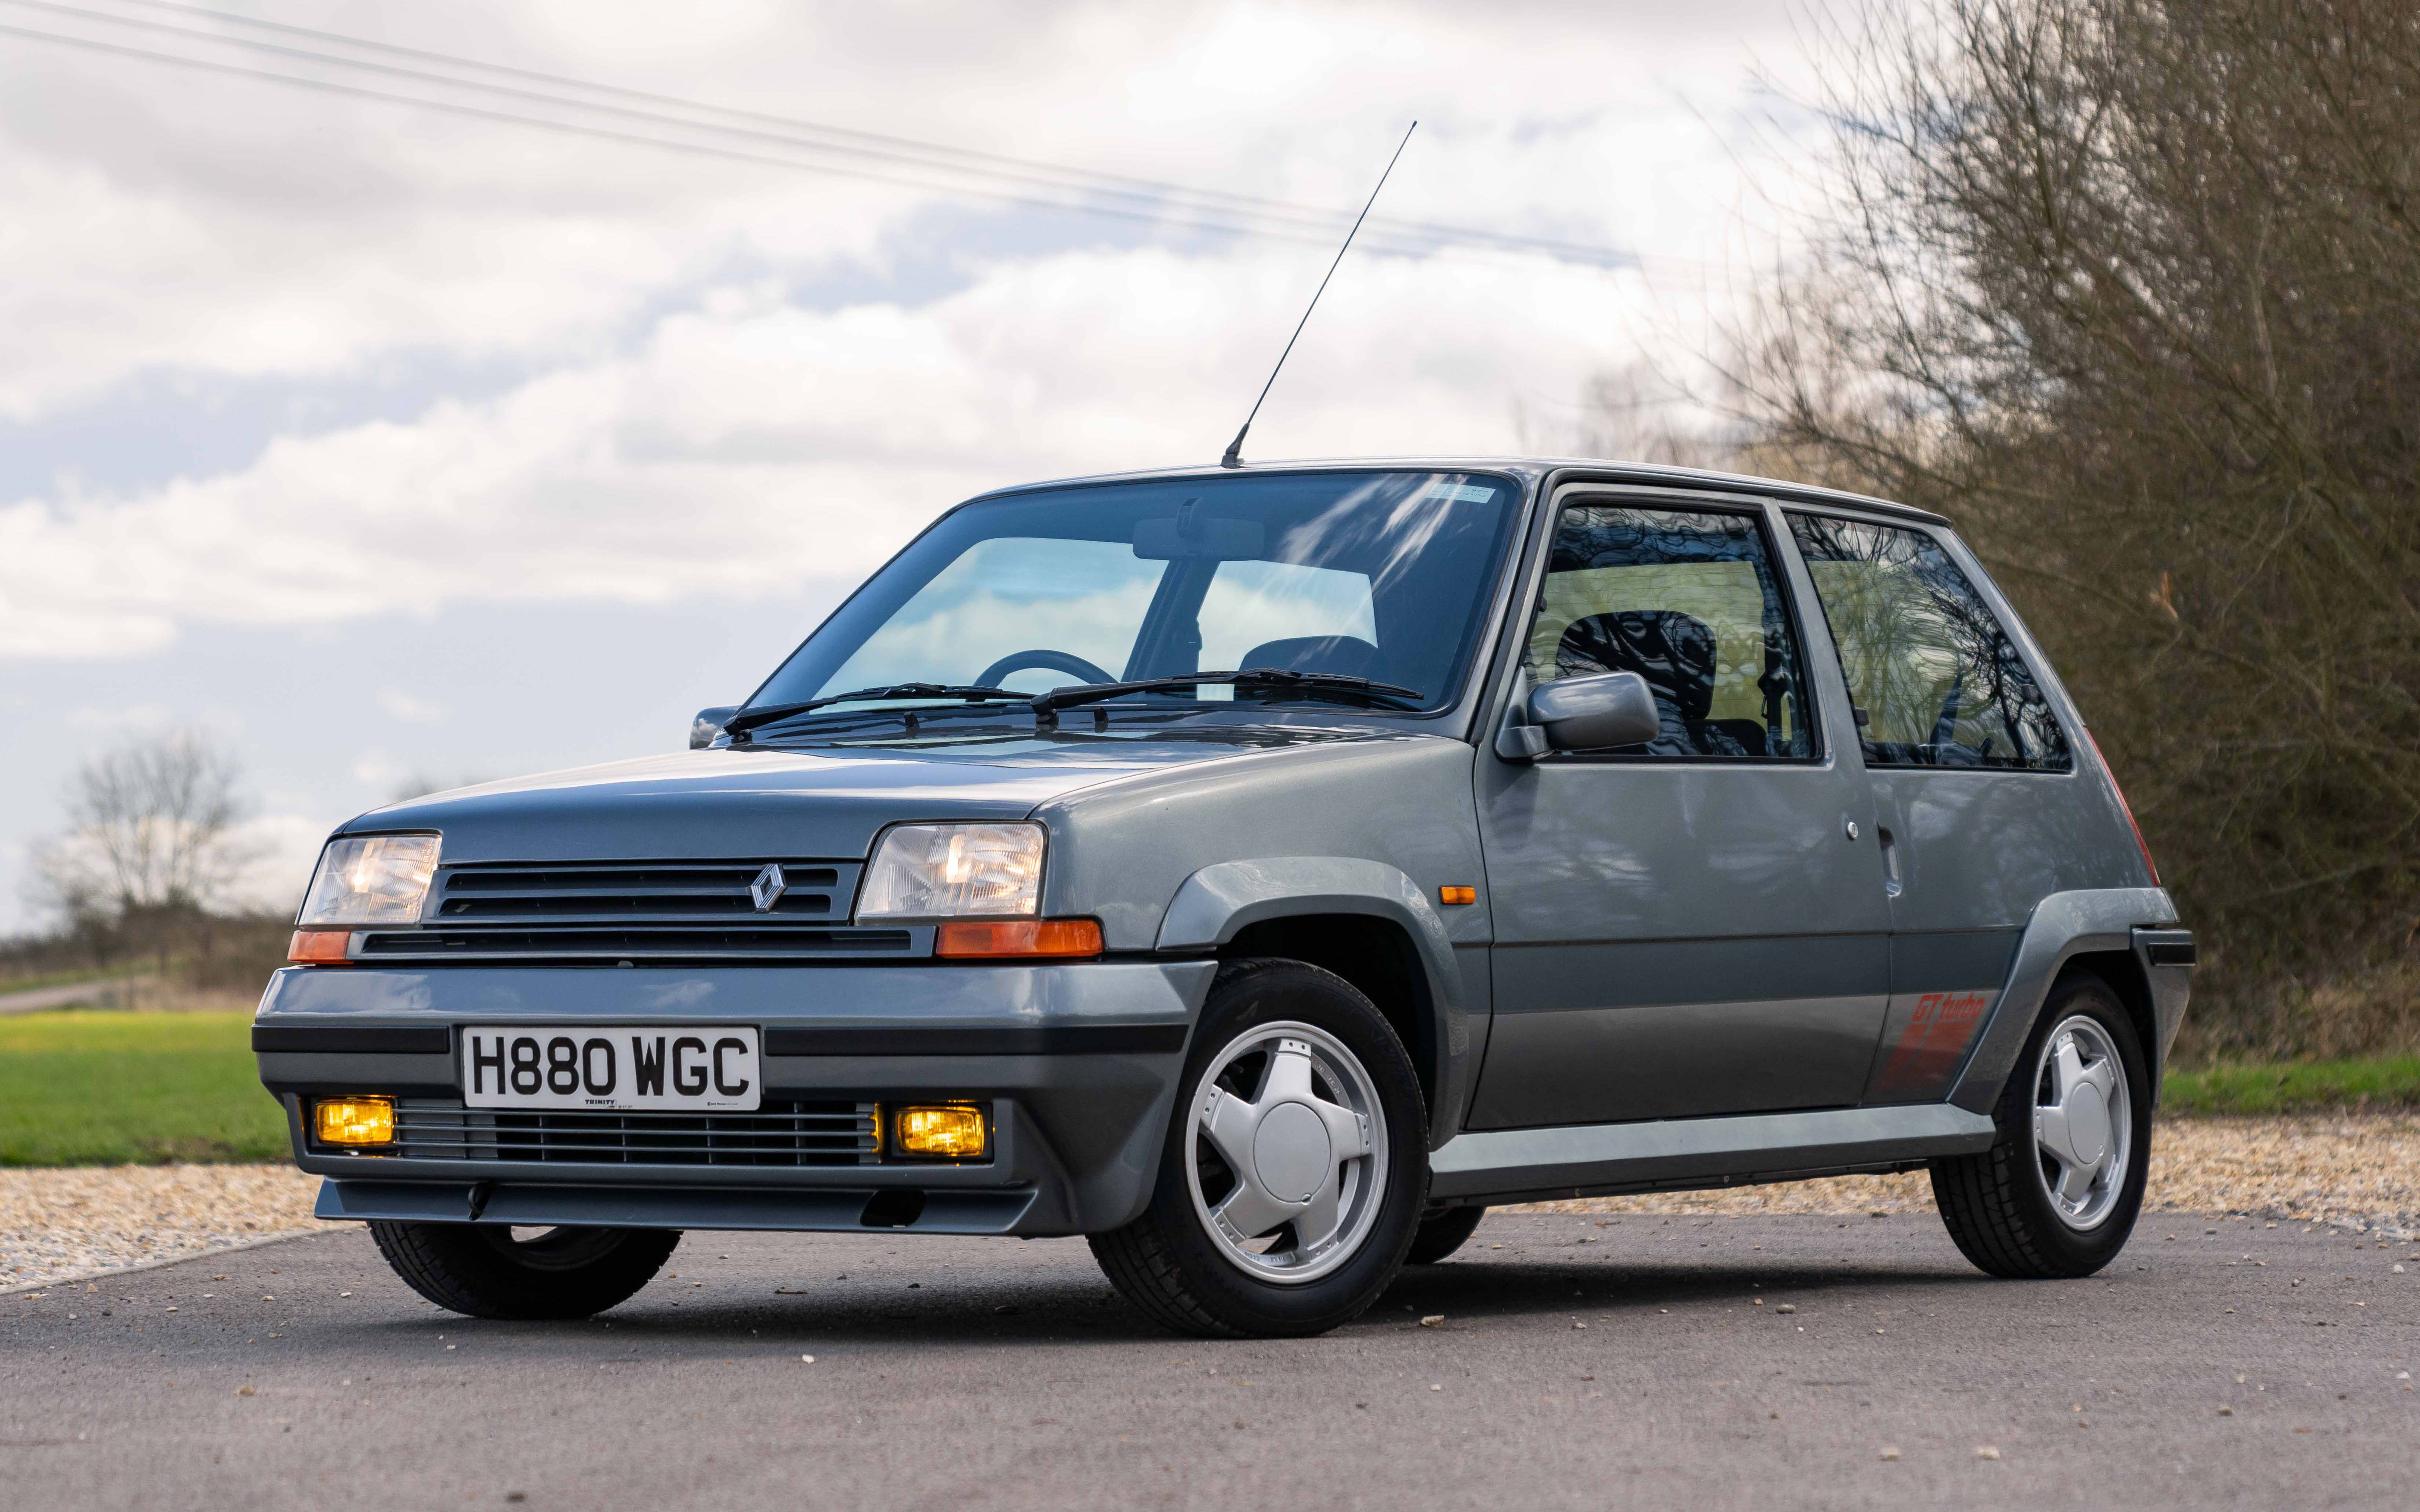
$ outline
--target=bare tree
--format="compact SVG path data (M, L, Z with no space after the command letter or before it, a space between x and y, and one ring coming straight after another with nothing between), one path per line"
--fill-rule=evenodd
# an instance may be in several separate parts
M258 855L240 832L246 812L239 795L240 768L231 754L201 733L182 731L95 756L83 763L64 794L69 830L36 847L34 860L42 887L73 927L138 938L154 951L164 973L173 946L188 936L207 954L214 938L209 921L228 907L234 886Z
M2372 0L1946 0L1939 8L1875 8L1823 37L1832 200L1815 257L1767 298L1738 341L1733 382L1759 444L1802 475L1930 504L1960 518L2075 684L2177 889L2221 965L2204 983L2226 1039L2246 1048L2307 1049L2326 1038L2307 1021L2333 983L2420 979L2420 7Z

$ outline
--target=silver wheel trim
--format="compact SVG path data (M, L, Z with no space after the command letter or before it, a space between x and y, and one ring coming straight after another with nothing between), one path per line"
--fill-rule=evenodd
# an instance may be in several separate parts
M1281 1022L1254 1026L1225 1046L1205 1067L1188 1097L1184 1151L1187 1182L1197 1214L1223 1257L1253 1278L1283 1285L1304 1284L1328 1274L1353 1257L1375 1224L1386 1187L1389 1153L1383 1109L1373 1079L1353 1053L1328 1033L1302 1022ZM1266 1055L1249 1097L1226 1089L1219 1079L1236 1061L1265 1051ZM1206 1143L1234 1180L1214 1201L1204 1195L1203 1147Z
M2135 1156L2130 1088L2118 1050L2105 1028L2091 1017L2077 1015L2059 1023L2047 1037L2034 1071L2032 1121L2035 1172L2055 1213L2072 1231L2090 1231L2105 1221L2117 1206Z

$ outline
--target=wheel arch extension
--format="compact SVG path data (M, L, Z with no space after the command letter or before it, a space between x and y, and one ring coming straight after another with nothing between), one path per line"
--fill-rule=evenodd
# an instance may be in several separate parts
M2147 950L2147 938L2182 942L2190 961L2192 936L2175 928L2176 913L2164 889L2155 888L2077 889L2051 894L2038 904L2022 937L2002 993L1949 1096L1949 1103L1974 1112L1991 1113L2027 1038L2056 984L2071 972L2091 971L2116 993L2142 1041L2155 1105L2166 1050L2185 1008L2190 964L2157 964Z
M2088 973L2100 979L2117 995L2143 1047L2150 1078L2153 1106L2157 1105L2163 1057L2152 996L2142 964L2132 949L2081 950L2066 957L2052 988L2074 974Z
M1274 956L1302 961L1338 975L1367 995L1396 1028L1411 1055L1429 1110L1432 1146L1457 1123L1473 1076L1466 1010L1450 937L1420 888L1402 871L1383 863L1345 857L1283 857L1222 863L1197 871L1179 887L1162 921L1156 947L1168 951L1208 951L1226 958Z

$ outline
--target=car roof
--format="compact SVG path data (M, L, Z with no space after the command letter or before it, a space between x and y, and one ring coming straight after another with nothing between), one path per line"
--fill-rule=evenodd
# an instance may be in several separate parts
M1782 501L1840 507L1942 525L1952 523L1940 514L1882 499L1816 486L1718 471L1619 460L1570 457L1455 455L1299 459L1246 463L1234 469L1213 465L1144 470L1062 478L1001 487L973 496L978 500L1058 488L1129 482L1225 477L1244 474L1388 469L1511 474L1528 484L1597 481L1716 492L1751 492Z

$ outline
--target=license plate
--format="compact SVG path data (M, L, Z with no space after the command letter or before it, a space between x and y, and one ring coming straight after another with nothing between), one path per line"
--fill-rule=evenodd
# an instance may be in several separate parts
M466 1107L493 1109L753 1111L761 1105L759 1031L754 1026L566 1026L488 1028L465 1026L459 1028L461 1083Z

